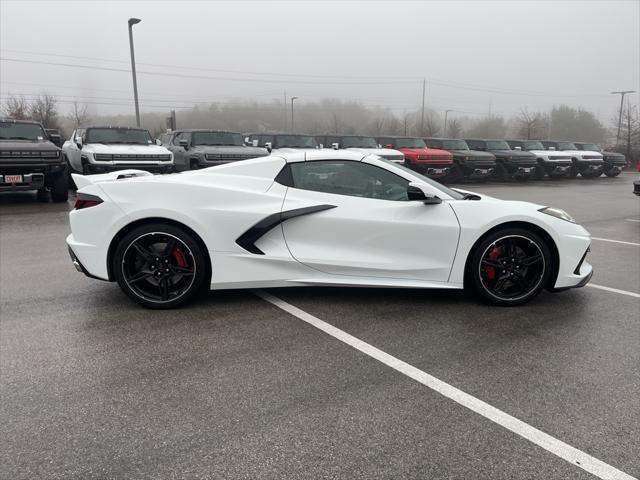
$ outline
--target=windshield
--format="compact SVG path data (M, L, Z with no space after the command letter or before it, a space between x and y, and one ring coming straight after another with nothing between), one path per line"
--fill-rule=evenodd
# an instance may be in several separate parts
M314 137L310 136L302 135L277 135L275 148L317 148L318 145Z
M359 136L349 136L345 137L341 137L341 148L378 148L378 144L373 137Z
M541 142L537 141L526 141L528 142L523 142L524 150L545 150L545 149Z
M11 139L16 140L24 140L37 141L45 139L46 137L45 133L39 124L4 122L0 122L0 140L7 140Z
M422 139L418 138L398 138L394 140L394 144L395 148L406 148L425 149L427 148L425 143Z
M194 132L192 142L193 145L229 146L243 146L244 144L241 134L236 133L222 132Z
M460 200L464 198L464 195L441 184L415 171L405 167L404 166L386 159L381 160L386 163L402 170L408 173L422 182L433 186L439 190L445 193L454 199Z
M150 143L151 137L147 130L140 129L118 128L89 128L86 132L86 136L85 143L119 144L137 144L146 145Z
M467 144L464 140L442 140L442 144L444 149L447 150L469 150L469 148Z
M557 145L557 150L577 150L576 146L573 143L569 142L558 142Z
M489 150L510 150L510 148L507 142L503 141L487 141L486 143L488 151Z
M599 147L595 144L591 143L585 143L581 145L583 150L591 151L595 151L599 152L601 151Z

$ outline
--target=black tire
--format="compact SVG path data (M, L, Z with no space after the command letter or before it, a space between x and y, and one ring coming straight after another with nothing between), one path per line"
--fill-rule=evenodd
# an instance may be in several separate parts
M580 173L583 178L587 178L589 179L593 178L597 178L601 176L602 172L603 171L584 171Z
M68 169L66 167L63 171L56 174L54 178L50 189L51 193L51 198L53 202L65 202L68 200L69 188L69 181L70 177Z
M527 175L518 175L514 176L514 178L515 180L521 183L528 181L534 177Z
M125 234L116 246L113 258L113 272L120 287L131 299L148 308L155 309L171 309L187 303L209 286L210 272L210 263L203 249L193 235L178 227L162 223L153 223L138 227Z
M567 178L577 178L577 176L579 172L579 170L575 164L575 163L571 165L571 166L567 171L567 175L566 173Z
M494 171L494 175L497 180L502 181L508 181L511 177L506 168L502 163L498 162L497 161L496 166L496 167Z
M92 168L91 167L88 163L84 162L82 164L82 175L89 175L93 174Z
M540 164L539 163L536 167L534 178L537 180L541 180L545 178L546 174L546 170L544 166Z
M603 171L606 176L611 178L615 177L619 175L621 171L620 169L612 168L607 168Z
M190 170L196 170L200 169L200 166L198 161L196 160L191 160L190 163Z
M464 179L464 175L462 169L459 165L454 164L451 168L448 174L445 179L446 182L451 183L455 183L462 182Z
M553 267L551 253L549 247L541 237L532 231L520 228L507 228L492 233L480 242L471 254L471 260L468 265L465 285L473 289L485 303L501 306L513 306L525 303L534 298L546 286Z

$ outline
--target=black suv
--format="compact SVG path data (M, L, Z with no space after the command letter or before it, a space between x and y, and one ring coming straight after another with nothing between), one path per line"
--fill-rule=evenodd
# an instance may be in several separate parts
M58 202L68 201L69 173L67 165L60 148L53 143L56 139L53 135L49 137L40 123L33 121L6 119L0 119L0 191L38 190L39 194L50 191L52 200Z
M535 155L529 152L516 150L512 150L507 142L503 140L471 139L465 139L470 149L493 153L496 157L496 162L495 177L500 180L507 180L514 177L517 181L525 181L532 178L536 175L537 160Z
M614 177L619 175L623 168L627 166L626 158L625 155L615 152L609 151L605 151L595 143L574 142L574 144L578 150L585 151L597 151L603 155L604 167L604 174L609 177Z
M319 148L318 144L314 136L301 134L273 133L249 133L245 135L245 140L247 144L254 146L265 148L270 152L274 149L288 148L293 149L315 149Z
M492 176L496 167L496 156L491 153L483 151L471 150L465 141L460 139L432 138L425 138L424 140L428 147L438 149L446 150L452 153L454 165L449 173L448 180L454 182L468 179L487 180Z

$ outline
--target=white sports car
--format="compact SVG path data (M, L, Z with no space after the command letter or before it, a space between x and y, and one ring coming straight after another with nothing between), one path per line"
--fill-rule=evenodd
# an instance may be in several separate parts
M309 150L268 156L180 174L155 176L147 172L131 170L89 176L73 175L78 190L75 208L70 214L71 231L67 241L75 268L91 277L118 282L125 294L149 308L169 308L184 304L205 288L220 289L322 285L456 289L469 288L494 305L518 305L531 299L544 288L554 291L586 285L593 269L585 260L591 235L562 210L518 201L503 201L482 195L450 189L401 166L375 156L347 150Z

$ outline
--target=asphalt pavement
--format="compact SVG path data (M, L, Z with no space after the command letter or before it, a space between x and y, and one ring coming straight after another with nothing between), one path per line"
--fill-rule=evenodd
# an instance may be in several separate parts
M69 231L67 213L73 204L40 203L32 193L0 194L0 479L243 478L587 479L599 477L461 404L272 304L251 291L216 291L192 305L175 311L148 311L131 302L114 284L88 279L74 270L63 242ZM515 308L488 307L457 291L324 288L269 289L267 293L399 360L510 415L632 477L640 475L640 201L631 193L634 174L626 173L617 178L472 185L463 187L503 199L519 199L566 209L595 236L589 258L595 270L592 286L555 294L544 293L529 304Z

